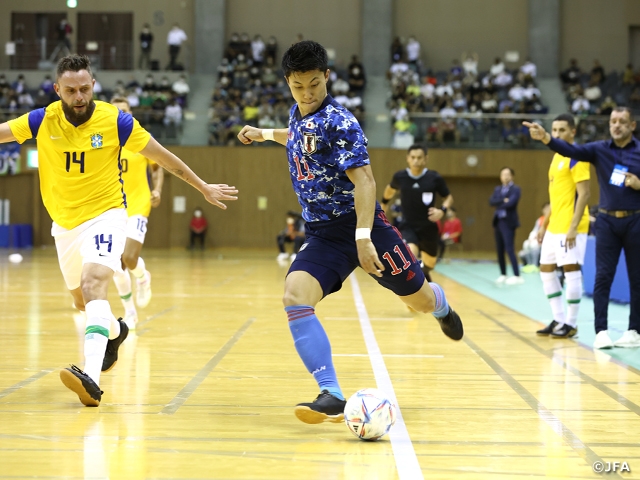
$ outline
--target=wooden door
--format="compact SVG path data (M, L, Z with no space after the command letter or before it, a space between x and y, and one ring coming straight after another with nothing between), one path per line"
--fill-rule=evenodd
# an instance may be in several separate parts
M133 13L78 13L78 53L89 55L96 70L128 70L133 68Z
M11 69L15 70L38 69L38 62L49 58L57 45L57 28L61 20L67 17L66 13L62 12L46 13L12 12L11 41L16 43L16 54L11 57Z

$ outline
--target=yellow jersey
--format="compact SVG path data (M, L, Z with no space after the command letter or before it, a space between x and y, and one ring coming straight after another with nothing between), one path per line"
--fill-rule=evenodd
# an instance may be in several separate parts
M577 198L576 183L590 180L590 164L586 162L579 162L556 153L553 158L549 170L549 190L551 213L547 231L554 234L566 234L570 226L575 210L575 205ZM588 233L589 223L588 207L585 206L584 212L577 229L577 233Z
M8 122L12 133L19 143L31 138L37 138L40 184L43 202L53 221L64 228L71 229L113 208L126 208L126 203L121 176L122 167L120 157L122 146L135 153L145 149L151 135L129 114L123 113L110 103L95 101L95 109L90 119L79 126L75 126L67 120L63 111L61 101L57 101L44 108L34 110Z
M139 153L133 153L128 150L123 148L121 153L122 175L127 202L127 210L128 216L138 215L149 216L151 209L151 192L149 180L149 166L156 164Z

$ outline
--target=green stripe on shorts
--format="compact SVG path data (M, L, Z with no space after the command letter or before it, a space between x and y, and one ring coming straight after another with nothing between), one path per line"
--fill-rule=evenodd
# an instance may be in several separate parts
M109 330L101 326L95 325L91 325L93 326L88 326L85 331L85 335L94 334L92 333L97 333L104 336L108 338L109 336Z

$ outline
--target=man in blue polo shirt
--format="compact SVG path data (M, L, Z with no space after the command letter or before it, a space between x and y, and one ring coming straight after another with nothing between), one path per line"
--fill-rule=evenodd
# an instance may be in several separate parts
M590 162L595 166L600 190L600 213L596 221L596 276L594 292L595 327L596 333L594 348L628 347L640 347L640 178L640 142L632 136L637 125L630 110L625 107L616 107L610 115L610 128L611 140L592 142L579 146L551 137L541 125L526 122L522 122L529 130L532 138L541 141L553 151L576 160ZM622 248L625 252L631 295L629 329L616 342L612 342L607 331L608 306L611 287Z

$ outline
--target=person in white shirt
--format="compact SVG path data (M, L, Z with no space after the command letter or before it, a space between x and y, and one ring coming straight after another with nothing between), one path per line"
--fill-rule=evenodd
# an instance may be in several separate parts
M514 102L519 102L523 101L524 97L524 93L525 89L519 84L521 83L515 83L511 89L510 89L508 94L510 99Z
M421 94L424 98L429 99L433 98L435 90L435 89L434 85L428 82L426 82L420 86L420 90Z
M251 47L254 64L260 65L263 63L266 46L263 40L260 35L256 35L251 43Z
M537 75L537 67L528 57L524 64L519 69L520 74L519 76L523 79L530 77L530 79L535 79Z
M462 66L466 74L472 74L473 76L477 76L478 72L477 68L478 62L479 57L477 53L463 53L462 60Z
M408 42L406 46L407 58L408 62L413 65L417 65L420 59L420 54L421 46L420 44L413 35L409 37Z
M173 124L179 127L182 122L182 110L181 106L177 103L175 99L172 99L169 104L165 108L165 115L163 121L164 125L167 126Z
M401 60L403 59L398 58L391 66L389 70L392 76L398 76L408 71L408 65Z
M189 94L190 88L188 84L184 75L181 75L177 81L173 83L172 88L173 92L174 92L179 96L185 96Z
M589 86L585 89L584 94L585 98L591 103L596 102L602 97L602 92L596 80L591 80Z
M505 70L505 66L504 64L499 57L496 57L496 58L493 65L491 66L490 71L491 76L496 76L503 72Z
M454 91L452 87L448 84L439 84L441 85L437 85L435 89L435 93L436 97L443 97L446 93L449 97L453 97L454 93Z
M339 77L337 77L332 86L331 90L333 95L336 96L343 94L341 95L346 95L346 94L349 90L349 85L347 81Z
M507 87L511 85L513 81L513 77L509 72L505 70L496 76L493 81L494 85L498 86L499 87Z
M588 113L590 108L590 102L582 96L578 96L574 101L572 105L571 109L574 114Z
M541 93L539 89L532 84L528 84L524 90L523 95L525 99L530 100L534 97L534 95L538 97L539 98L541 97Z
M187 36L185 32L179 27L178 23L175 23L172 28L169 32L167 38L167 42L169 49L170 60L167 69L170 70L175 70L177 65L176 60L179 54L181 47L182 43L187 40Z

